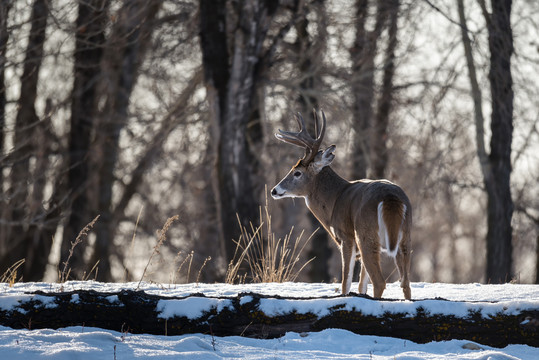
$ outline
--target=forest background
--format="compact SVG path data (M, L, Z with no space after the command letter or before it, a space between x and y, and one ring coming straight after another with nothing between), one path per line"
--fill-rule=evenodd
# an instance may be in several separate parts
M262 209L266 206L276 238L307 236L320 226L300 200L269 200L267 193L298 159L302 151L278 142L272 134L279 128L293 130L295 111L310 119L312 109L324 109L329 121L325 143L338 145L334 168L347 179L386 178L398 183L409 194L414 210L412 280L438 282L539 282L539 41L539 3L534 0L509 1L461 0L452 1L294 0L122 0L0 0L0 273L18 263L17 280L54 280L69 256L70 278L93 278L103 281L149 280L163 283L196 280L179 269L187 262L196 270L204 266L197 281L223 281L242 229L269 222ZM314 234L302 255L303 261L316 257L301 273L301 280L327 282L340 277L338 252L322 229ZM169 217L178 214L180 219L168 229L167 240L156 248L156 232ZM73 249L78 233L99 214L96 223ZM145 270L148 255L157 248L156 256Z

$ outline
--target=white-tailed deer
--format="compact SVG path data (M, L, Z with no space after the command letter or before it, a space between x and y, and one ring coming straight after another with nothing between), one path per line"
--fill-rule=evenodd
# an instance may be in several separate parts
M380 266L380 255L382 251L394 258L400 275L401 283L405 299L411 299L409 280L412 210L408 197L400 187L386 180L360 180L349 182L341 177L331 169L330 165L334 158L335 144L319 151L326 130L326 117L322 111L322 126L318 126L318 114L314 112L316 138L312 138L307 131L301 113L295 116L300 128L298 133L279 130L276 136L279 140L305 148L305 155L272 190L271 194L274 199L290 197L304 197L307 206L329 233L340 249L342 260L342 294L349 294L357 254L362 258L358 293L366 294L369 277L373 285L375 298L381 298L386 285Z

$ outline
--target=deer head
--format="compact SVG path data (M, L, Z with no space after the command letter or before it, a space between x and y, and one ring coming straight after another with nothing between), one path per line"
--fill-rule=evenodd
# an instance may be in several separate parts
M272 189L271 196L276 199L287 197L306 197L310 189L313 178L325 167L331 164L334 158L335 145L331 145L323 151L319 149L325 135L326 123L326 118L324 112L321 112L322 118L322 124L319 128L319 115L313 110L316 137L314 139L308 132L305 125L305 121L300 113L295 114L295 118L300 128L300 132L292 132L280 130L275 136L282 141L305 149L305 154L281 181Z

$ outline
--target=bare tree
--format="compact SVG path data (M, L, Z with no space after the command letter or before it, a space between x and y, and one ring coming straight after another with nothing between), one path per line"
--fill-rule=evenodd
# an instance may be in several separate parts
M9 59L2 58L2 66L20 67L22 71L12 71L8 90L1 93L14 99L19 78L23 88L19 99L5 101L10 110L17 101L18 108L8 113L7 128L2 126L2 141L7 140L6 155L1 158L2 174L10 176L0 184L7 192L2 198L0 229L0 265L4 270L20 259L25 259L24 279L42 279L47 265L53 237L61 221L65 218L61 264L65 261L73 240L89 219L89 215L102 214L95 228L97 234L95 245L88 241L76 246L70 261L71 277L79 278L99 260L100 279L110 279L110 257L122 261L125 251L112 241L119 233L119 224L129 216L128 204L148 180L143 176L165 157L165 145L180 122L194 116L195 108L190 103L201 81L200 71L194 73L191 80L185 79L185 93L163 99L164 106L150 112L147 107L133 106L134 98L138 99L154 90L147 87L148 81L138 88L143 92L132 96L155 29L159 31L158 40L166 39L166 43L155 46L159 51L153 58L167 59L170 54L180 55L174 61L185 60L181 50L187 38L196 43L188 24L196 18L194 3L171 0L161 18L156 17L163 1L142 2L128 1L118 2L119 8L109 15L109 1L90 0L43 9L49 2L36 1L32 11L28 10L30 29L22 26L25 17L12 15L3 22L13 40L2 46L2 56L9 46L15 51L8 52ZM126 154L119 141L121 134L132 140L132 129L149 125L145 120L151 117L156 122L129 146L143 150L128 157L131 162L141 160L137 165L128 167L119 159ZM143 69L145 78L157 84L170 68L160 65ZM168 214L156 212L145 227L150 237ZM196 52L186 52L189 62L196 65ZM14 10L26 9L24 2L13 2ZM45 40L45 34L51 32L56 36ZM75 38L73 49L70 44L69 37ZM18 44L29 43L25 50ZM61 69L61 76L57 76L56 69ZM67 70L73 64L73 73Z
M128 111L129 101L138 73L140 65L150 42L153 28L152 23L161 5L161 1L150 1L125 1L118 14L118 19L107 40L102 65L100 100L104 105L98 116L97 130L100 135L99 141L100 153L97 190L97 208L100 218L95 228L96 236L96 242L89 266L94 266L99 260L99 268L98 279L109 281L112 279L110 271L110 256L116 225L113 220L113 204L112 197L115 180L114 172L118 157L120 133L128 119Z
M384 2L377 2L375 25L373 30L368 30L367 25L369 14L369 0L356 0L355 41L350 51L352 62L352 79L350 83L352 93L354 100L352 107L353 127L355 135L352 160L352 178L366 178L371 159L371 136L373 121L375 90L374 78L375 68L374 58L377 52L378 42L384 27L386 16L384 9Z
M489 78L492 101L490 155L486 151L484 139L484 118L482 112L482 97L476 74L471 45L466 24L464 5L462 0L458 0L459 17L461 25L461 33L464 46L474 103L475 115L477 151L487 195L487 260L486 277L489 282L500 283L510 281L512 274L512 229L511 222L513 210L513 203L510 190L511 162L511 147L513 128L513 97L511 67L511 56L513 52L513 43L510 19L511 9L511 1L492 1L492 14L487 11L485 2L480 2L487 25L490 56L490 65Z
M389 120L392 105L394 89L393 88L393 80L396 66L395 61L395 53L398 41L397 36L398 29L397 24L399 13L399 0L394 0L383 2L385 8L377 11L382 11L386 13L388 24L388 38L387 45L384 56L382 85L377 107L373 129L373 140L371 156L372 158L373 178L384 178L385 173L388 165L388 151L387 147Z
M299 107L296 111L303 113L307 117L315 109L320 107L321 94L323 94L323 83L322 79L324 67L323 59L326 52L327 40L327 26L328 16L325 9L326 3L321 0L303 5L306 7L299 11L302 15L295 25L296 35L294 61L299 71ZM309 212L308 217L313 230L320 229L311 237L311 247L308 253L308 258L314 258L309 269L309 276L312 281L329 281L330 277L327 264L331 255L330 240L326 232L321 230L322 226L315 216ZM314 122L309 122L308 130L311 134L315 134ZM308 15L316 14L316 21L310 21ZM309 31L309 26L316 29Z
M511 68L511 57L513 53L513 42L510 17L512 1L504 0L492 0L492 14L484 12L489 36L490 62L489 78L491 89L492 99L491 130L492 134L490 143L489 170L485 177L485 186L487 190L488 200L487 265L486 273L489 280L496 283L509 281L512 276L512 229L511 222L513 211L513 202L511 197L510 180L512 167L511 162L511 149L513 129L513 94Z
M5 118L6 96L6 88L4 83L7 45L9 37L8 24L8 17L11 6L11 1L5 0L0 1L0 130L0 160L4 155L4 136ZM3 184L3 175L1 170L0 173L0 184Z
M10 155L12 164L10 176L9 199L9 206L10 212L3 240L9 245L0 260L0 268L6 268L16 261L27 258L23 273L25 280L37 280L44 271L52 241L52 235L42 227L49 214L41 206L43 198L43 187L40 181L46 175L41 172L47 165L42 162L48 159L48 148L42 148L49 140L44 130L47 126L46 122L38 117L35 106L38 88L38 76L42 64L45 39L45 33L49 9L49 2L45 0L35 0L33 4L30 19L31 27L23 67L20 96L17 103L18 109L15 121L14 149ZM37 158L33 157L41 151L42 156ZM31 166L32 157L36 162L35 166ZM39 247L44 244L44 248Z
M240 233L238 218L243 226L249 226L249 222L256 222L263 186L260 180L260 154L263 150L262 134L257 93L261 83L265 68L269 65L276 45L285 34L290 26L288 22L272 37L268 36L271 23L280 7L280 2L260 0L240 2L233 4L227 1L214 1L202 0L200 4L200 33L202 56L213 131L215 162L215 192L217 199L219 231L222 252L228 260L232 259L236 246L233 240L239 239ZM266 41L271 44L265 47Z
M354 44L350 51L352 62L352 80L350 84L354 100L352 107L353 115L353 125L355 136L353 152L352 178L364 178L368 176L376 178L383 178L388 162L388 151L387 147L389 120L394 93L393 80L395 69L395 51L398 43L397 38L397 23L399 16L399 1L395 0L383 2L376 2L376 10L373 30L368 30L369 12L371 5L368 0L357 0L356 5L355 32ZM375 73L378 67L375 63L375 57L380 51L379 47L384 29L387 29L387 43L383 61L380 67L382 71L382 81L379 92L375 80Z
M90 214L88 191L90 172L90 161L89 156L92 132L97 114L96 98L97 85L101 71L100 67L105 41L105 29L108 22L108 9L110 1L106 0L79 1L75 36L76 40L74 56L75 60L74 69L74 82L71 103L71 119L70 124L67 167L68 179L68 189L71 199L66 210L68 218L64 227L61 264L65 261L71 247L71 242L75 240L79 232L96 214ZM74 247L71 260L72 264L82 265L85 246ZM80 275L84 270L83 266L75 266L73 275Z
M512 6L515 54L501 69L499 56L507 58L507 48L495 39L508 33L495 19L499 3L488 4L487 27L480 16L481 3L469 2L466 11L471 50L460 56L463 40L461 22L451 18L459 3L430 2L356 1L345 4L318 0L299 1L159 0L144 3L138 0L83 0L75 2L0 1L0 103L1 139L0 272L25 257L24 280L41 279L47 265L47 281L53 278L57 264L63 262L74 237L95 215L102 215L86 241L76 247L71 262L71 278L79 278L99 260L99 279L139 280L141 264L154 244L154 233L170 215L180 215L154 262L146 277L159 282L186 280L187 276L175 273L186 255L192 256L191 281L208 256L213 257L200 276L206 281L220 280L239 234L236 212L244 225L258 220L263 187L282 176L283 154L271 133L290 124L290 112L301 111L306 118L318 106L334 119L326 137L339 146L339 171L354 177L387 176L406 189L415 211L413 279L421 280L458 281L484 281L487 224L477 225L487 211L507 218L508 204L490 211L489 190L495 201L506 201L498 182L512 171L514 273L531 282L535 274L527 266L535 252L537 208L536 191L537 101L538 87L528 75L537 65L533 14L537 4L523 1ZM289 232L292 225L308 234L314 226L297 203L286 207L269 200L273 229L280 237ZM515 126L511 148L500 138L512 130L506 116L509 105L496 89L511 89L506 71L512 65ZM470 114L489 108L492 101L494 129L486 115L476 116L477 132L470 132ZM475 85L461 75L468 52L477 72ZM62 259L50 251L52 237L63 230ZM326 274L310 275L318 281L338 272L339 258L330 257ZM311 239L318 260L325 261L327 241ZM374 144L379 144L383 170L375 174ZM48 6L45 17L38 18L31 10L39 4ZM466 260L457 270L449 254ZM479 149L468 147L475 135ZM507 167L507 153L512 154L512 169ZM487 187L484 174L497 182ZM496 50L488 51L489 40Z

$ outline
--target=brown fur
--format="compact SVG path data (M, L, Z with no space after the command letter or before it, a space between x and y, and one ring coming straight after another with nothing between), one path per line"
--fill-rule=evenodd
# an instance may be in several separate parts
M396 197L390 196L383 201L383 207L382 205L383 213L383 219L386 225L388 234L389 242L389 247L388 251L391 253L395 251L403 222L405 216L403 202Z
M365 293L367 276L371 279L374 289L374 297L381 298L386 285L380 266L380 241L378 233L378 204L383 201L383 219L386 225L390 241L390 252L396 250L399 232L403 233L395 255L395 262L401 278L401 285L406 300L411 298L408 275L410 264L410 233L412 221L411 205L404 191L396 185L386 180L363 180L349 182L342 178L327 165L318 172L310 163L307 167L299 161L271 193L276 198L287 197L304 197L310 210L322 224L340 248L342 260L342 294L348 293L351 280L350 275L355 264L356 249L359 253L362 261L359 288L359 293ZM299 170L304 174L298 179L293 175Z
M368 277L373 282L374 296L380 299L386 286L380 265L381 240L386 246L386 232L388 241L386 252L393 256L401 278L401 286L406 299L412 298L409 283L411 229L412 221L412 208L408 198L400 187L385 180L361 180L350 182L342 178L329 167L334 158L335 145L331 145L323 151L318 151L325 133L326 119L322 111L322 125L314 138L308 134L303 117L299 114L295 115L301 130L297 133L279 130L278 139L293 145L305 147L305 155L272 190L272 196L276 199L287 197L304 197L309 209L321 223L339 247L342 259L342 294L348 294L350 288L356 257L359 252L362 261L359 285L359 293L366 293ZM317 125L319 117L315 111L314 116Z

